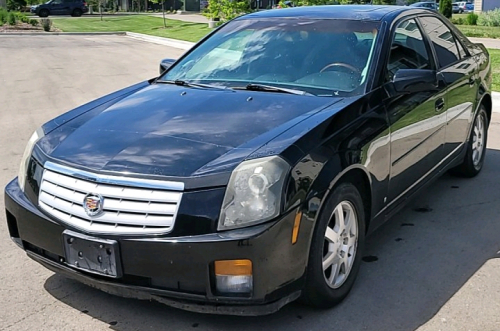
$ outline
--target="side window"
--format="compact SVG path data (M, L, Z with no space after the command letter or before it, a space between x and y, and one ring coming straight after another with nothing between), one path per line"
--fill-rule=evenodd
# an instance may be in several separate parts
M434 47L440 67L446 67L460 59L460 57L453 33L449 29L440 19L433 17L423 17L419 18L425 31L428 35Z
M387 75L386 79L389 81L392 80L397 70L402 69L431 69L431 66L427 49L420 30L414 19L410 19L402 22L397 26L391 47L388 64L387 65Z

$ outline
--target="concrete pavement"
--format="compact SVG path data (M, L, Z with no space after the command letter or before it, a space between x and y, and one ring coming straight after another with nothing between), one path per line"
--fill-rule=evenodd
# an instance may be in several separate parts
M500 39L486 38L479 38L469 37L469 41L470 40L475 43L480 43L484 44L487 48L494 49L500 49Z
M364 262L357 282L349 298L339 306L330 310L316 310L294 303L274 315L257 318L245 318L202 315L178 310L155 303L114 297L54 274L32 261L8 239L2 192L0 191L0 305L0 331L35 330L193 330L281 330L292 331L315 330L419 330L426 331L499 330L500 280L500 173L497 166L500 162L500 114L494 114L489 133L488 148L483 172L475 179L459 179L446 175L431 186L406 208L368 239L366 256L374 256L375 262ZM31 132L44 122L65 111L104 94L157 75L159 60L166 57L179 57L183 50L135 40L122 36L31 36L0 37L0 188L17 175L19 160Z

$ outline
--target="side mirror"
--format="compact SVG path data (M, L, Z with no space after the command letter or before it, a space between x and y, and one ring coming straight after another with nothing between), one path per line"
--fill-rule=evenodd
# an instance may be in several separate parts
M159 71L160 75L162 74L175 63L176 60L172 59L164 59L160 62Z
M392 84L395 92L399 94L410 93L422 92L427 91L431 91L436 89L438 85L437 76L436 72L432 70L420 69L400 69L395 73Z

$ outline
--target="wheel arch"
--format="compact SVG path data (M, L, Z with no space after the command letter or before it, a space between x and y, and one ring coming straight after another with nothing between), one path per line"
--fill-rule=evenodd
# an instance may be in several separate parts
M488 126L491 121L492 115L492 99L490 94L485 93L482 98L480 102L480 105L484 105L485 109L486 107L486 111L488 118Z
M325 204L332 192L339 184L348 182L356 186L363 200L363 204L365 215L365 228L368 232L372 214L372 185L371 178L367 170L359 164L355 164L348 167L338 174L331 182L322 200L319 210L318 218L322 212L324 204Z

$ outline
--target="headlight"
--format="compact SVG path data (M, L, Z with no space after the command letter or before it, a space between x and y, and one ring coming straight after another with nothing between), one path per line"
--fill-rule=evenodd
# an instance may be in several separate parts
M219 220L218 230L224 230L248 226L267 221L277 216L280 212L282 192L285 178L291 167L284 160L276 156L272 156L243 162L232 173L225 195Z
M34 145L44 136L43 128L38 128L32 135L27 144L22 157L18 175L18 182L21 189L24 192L25 183L29 161L33 150Z

